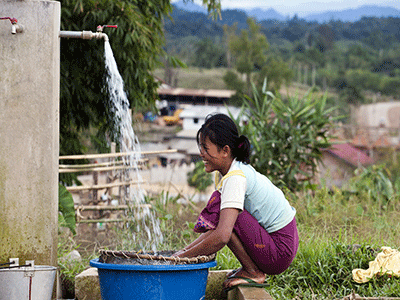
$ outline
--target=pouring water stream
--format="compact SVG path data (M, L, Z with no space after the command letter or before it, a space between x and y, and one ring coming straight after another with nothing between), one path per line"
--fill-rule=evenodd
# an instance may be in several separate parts
M150 246L152 251L156 251L159 244L162 243L163 239L158 220L148 206L144 206L145 203L144 192L140 184L142 180L141 176L139 172L138 163L141 157L141 151L138 139L133 129L131 114L129 110L129 102L126 94L124 90L124 83L119 71L109 42L105 40L105 62L107 73L107 87L110 97L110 109L114 116L116 124L114 139L118 140L120 147L120 151L130 153L130 155L122 158L124 164L130 166L123 174L123 180L128 181L134 180L138 184L135 184L135 188L126 188L124 196L125 204L129 206L128 215L129 219L128 228L135 224L136 226L136 232L132 232L132 239L144 250ZM144 230L146 237L141 235Z

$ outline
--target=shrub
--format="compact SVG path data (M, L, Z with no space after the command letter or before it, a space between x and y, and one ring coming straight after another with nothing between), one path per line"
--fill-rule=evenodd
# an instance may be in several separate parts
M310 186L317 169L317 165L322 155L321 148L331 147L329 130L332 128L334 119L332 115L336 108L326 108L326 96L314 98L310 92L302 98L290 96L286 102L279 95L275 97L272 93L265 90L266 82L264 82L264 86L260 95L253 84L253 97L243 96L243 106L240 116L235 120L242 133L248 137L253 148L251 163L257 171L267 176L277 185L281 187L285 186L292 190L296 190L303 186ZM247 121L244 125L240 123L244 116Z

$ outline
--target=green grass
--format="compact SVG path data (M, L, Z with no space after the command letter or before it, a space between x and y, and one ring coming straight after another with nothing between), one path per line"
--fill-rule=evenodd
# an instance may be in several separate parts
M376 297L381 296L393 297L399 295L400 289L399 285L400 281L387 276L375 279L368 283L362 284L355 283L352 278L352 270L356 268L367 269L369 261L374 260L377 251L376 247L367 244L363 244L357 250L346 243L340 240L335 241L323 239L314 239L314 243L308 243L302 240L300 244L300 249L296 258L288 270L279 275L267 277L270 284L268 291L275 299L340 299L354 292L362 296Z
M299 251L292 265L282 274L268 277L269 286L267 290L276 299L340 299L354 292L365 297L394 297L400 295L400 279L387 276L376 278L367 283L359 284L352 279L352 270L357 268L368 269L368 263L374 260L383 245L399 249L400 215L400 202L398 198L394 199L383 209L380 204L375 202L366 195L355 196L338 190L333 193L325 189L321 189L313 194L307 193L300 195L289 194L288 198L297 210L297 219L299 228L300 244ZM158 211L170 216L169 220L162 225L168 231L166 241L169 249L173 248L177 249L181 248L197 236L190 231L196 219L197 212L193 210L182 219L183 212L190 207L180 207L176 215L178 209L174 207L174 213ZM230 250L226 247L217 254L217 266L213 269L233 269L239 267L239 263ZM168 243L169 237L173 239L173 243Z
M68 298L73 297L75 293L75 276L79 274L89 267L90 260L97 257L97 253L94 251L87 252L82 249L79 249L79 245L77 245L72 237L70 232L66 230L59 230L59 238L57 251L58 259L58 265L60 276L61 284L64 290L63 294L65 293ZM74 250L79 250L82 256L82 260L75 260L67 259L69 253ZM86 255L82 255L84 251Z
M380 203L376 203L368 194L359 196L338 190L332 192L323 188L313 193L295 194L287 193L287 197L297 211L297 219L300 241L299 251L291 266L282 274L268 277L269 286L266 290L276 299L340 299L354 292L364 297L394 297L400 295L400 278L385 276L375 278L368 283L358 284L352 278L352 270L357 268L368 269L368 263L374 260L381 247L386 246L399 249L400 215L400 201L398 195L383 207ZM167 193L163 193L158 197L146 199L153 206L160 220L160 226L164 236L164 241L159 250L179 250L198 236L192 229L203 204L182 205L177 203L177 197L172 197ZM226 247L217 254L217 266L213 269L233 269L239 267L239 263L230 250ZM121 234L115 247L121 249L135 249L135 245L126 232ZM64 268L65 272L69 274L81 269L81 265L77 267Z
M184 69L180 69L176 71L178 75L177 87L183 88L194 89L227 89L223 80L223 77L227 70L226 68L204 69L191 67ZM154 75L164 80L164 69L159 69L154 71Z
M205 69L193 67L187 67L189 68L175 70L177 73L177 86L173 87L192 89L228 89L223 81L223 77L228 70L227 68L223 68ZM281 95L294 97L294 96L298 95L302 97L308 93L311 87L296 83L295 81L289 86L282 86L280 90ZM164 79L164 69L157 69L152 73L159 78ZM326 95L336 102L338 97L337 93L329 90ZM315 94L321 96L325 93L320 90Z
M194 67L190 67L183 69L175 69L177 81L173 83L174 87L193 89L227 89L223 80L223 77L228 69L226 68L222 68L206 69ZM280 92L283 96L294 96L297 94L302 96L309 92L311 87L297 83L295 77L289 87L283 86L281 87ZM327 95L336 105L340 105L339 98L339 93L333 89L328 89ZM364 90L364 94L367 100L366 103L368 103L374 99L375 94ZM157 69L152 73L156 76L164 80L164 69ZM389 101L389 97L383 95L380 96L382 101ZM318 88L316 94L317 95L323 95L325 92ZM348 47L347 43L343 41L343 47Z

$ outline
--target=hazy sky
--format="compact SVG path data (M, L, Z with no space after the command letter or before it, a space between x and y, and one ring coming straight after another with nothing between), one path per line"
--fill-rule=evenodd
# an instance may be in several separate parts
M235 8L246 8L259 7L264 9L273 8L284 15L297 13L300 15L329 10L341 10L351 8L355 8L364 5L371 5L388 6L400 9L400 0L324 0L222 0L222 9ZM200 0L193 1L198 4L202 4ZM176 2L179 0L174 0L171 2Z

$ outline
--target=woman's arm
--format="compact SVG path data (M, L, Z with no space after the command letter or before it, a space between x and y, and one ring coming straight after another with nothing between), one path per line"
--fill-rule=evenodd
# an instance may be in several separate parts
M203 241L205 238L213 232L213 230L210 230L206 232L201 234L199 237L190 244L184 248L185 251L189 250L189 249Z
M191 243L182 249L172 255L175 256L179 256L179 254L183 253L188 250L192 248L194 246L198 244L202 241L209 235L211 234L213 230L210 230L206 232L201 234L200 236Z
M211 230L203 234L197 239L188 246L185 251L178 251L175 255L179 257L193 257L201 255L209 255L215 253L224 247L230 240L234 225L240 210L233 208L226 208L222 210L221 209L219 222L217 227L215 230Z

